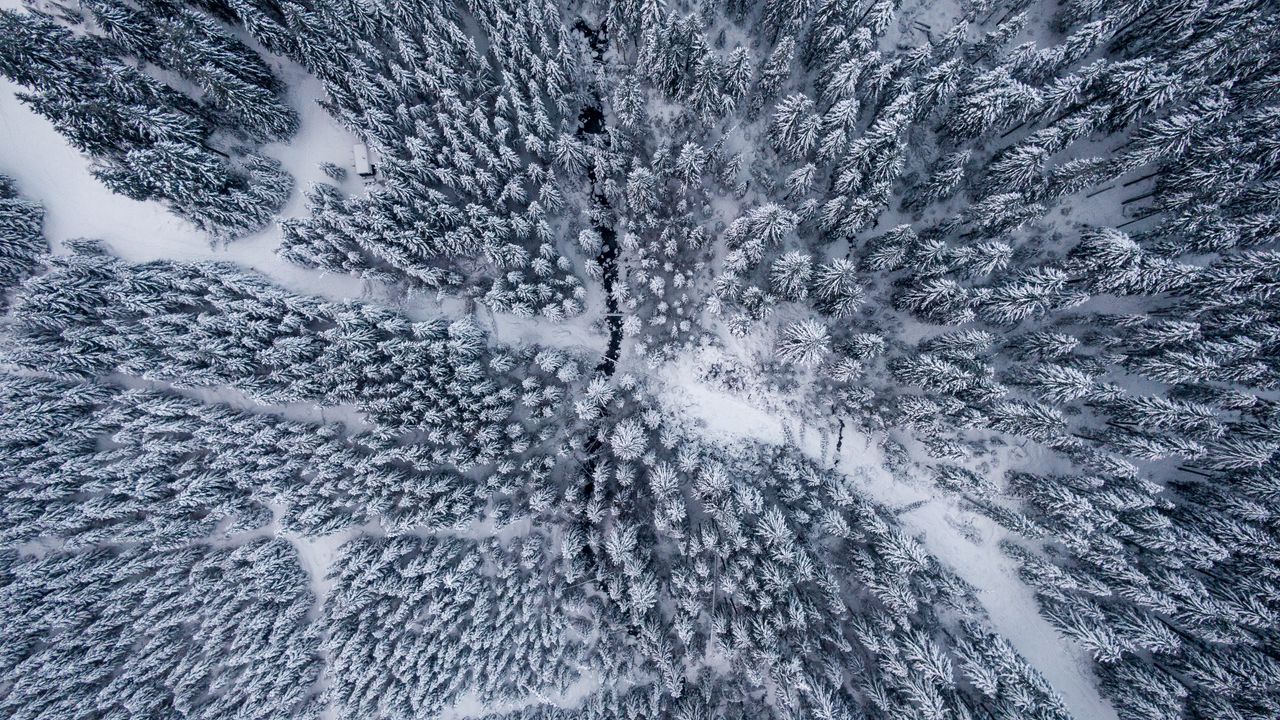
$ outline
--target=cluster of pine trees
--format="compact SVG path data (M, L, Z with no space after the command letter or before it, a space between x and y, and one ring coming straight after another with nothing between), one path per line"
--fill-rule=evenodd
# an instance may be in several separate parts
M0 552L0 608L6 620L0 628L5 650L0 662L7 680L0 684L0 706L6 717L30 719L85 714L140 718L319 717L316 685L320 677L319 635L307 616L314 599L292 546L284 540L259 538L231 548L202 542L168 550L140 545L105 546L81 551L52 550L40 556L17 552L10 546Z
M950 27L922 27L899 2L779 1L658 9L643 3L614 3L608 16L617 132L610 199L625 229L618 296L638 316L636 354L684 339L670 289L706 299L702 328L716 334L776 336L776 357L799 368L817 367L838 409L952 464L935 469L939 487L1024 539L1008 547L1025 563L1051 621L1096 654L1098 674L1122 717L1191 716L1263 718L1280 712L1280 659L1273 653L1280 579L1265 569L1277 559L1275 456L1280 444L1274 395L1278 358L1275 239L1280 228L1276 118L1280 15L1261 3L1069 2L1046 24L1029 2L965 4ZM975 471L995 438L1035 441L1053 451L1065 472L986 477ZM717 238L714 254L701 250L707 236ZM754 42L733 47L743 28ZM927 30L926 44L902 42Z
M519 386L490 367L514 366L516 358L490 354L485 335L472 320L413 322L393 311L362 303L334 304L288 293L231 265L216 263L124 263L91 243L80 243L74 254L49 258L49 271L27 283L14 301L12 338L3 358L19 368L87 379L117 372L185 387L228 386L266 404L308 401L322 406L355 405L388 438L411 433L433 448L431 461L464 469L525 451L533 440L515 412Z
M433 462L426 447L384 440L371 433L351 434L341 426L288 421L270 413L251 413L150 390L126 390L112 382L80 383L14 374L0 376L0 397L8 411L3 419L5 484L1 491L7 514L0 538L11 547L52 537L66 550L85 551L100 545L142 544L168 550L213 537L224 539L277 524L282 532L318 537L373 522L390 533L414 528L444 529L467 526L481 516L486 498L479 484Z
M591 630L588 614L576 610L562 579L547 572L550 553L543 535L534 534L505 546L496 540L441 537L356 538L342 548L342 555L330 572L337 589L327 598L318 623L325 629L324 648L332 677L343 679L327 686L325 698L340 715L376 717L433 717L465 696L484 706L506 703L517 704L565 691L579 674L584 639Z
M571 592L562 613L575 618L585 608L590 620L581 630L587 669L600 677L601 688L569 711L547 702L494 718L753 717L1070 717L1047 682L989 627L970 587L928 554L886 510L865 498L846 475L821 469L792 449L749 445L721 446L690 438L664 420L643 387L624 379L616 395L603 400L628 408L598 444L585 437L581 470L568 478L542 516L560 529L558 557L550 569Z
M324 709L439 711L466 693L516 700L570 678L572 646L544 575L534 571L545 551L539 542L516 540L510 556L476 527L486 517L499 528L528 515L528 486L549 473L547 456L526 451L525 427L540 428L579 371L573 359L555 351L494 353L473 323L412 323L389 311L356 304L337 306L284 292L227 264L123 263L88 241L75 244L72 255L43 258L43 272L21 284L5 329L6 368L0 375L0 497L7 509L0 523L0 606L6 616L0 706L10 718L74 714L81 708L129 717L319 717ZM174 394L185 387L230 387L263 403L355 404L370 424L369 432L287 420L265 409L249 412ZM343 530L364 532L346 546L330 577L336 586L319 607L312 586L288 537L320 538ZM385 649L396 646L423 674L412 683L393 684ZM33 225L18 226L39 239L39 206L15 199L11 206L34 215ZM479 534L480 541L448 539L456 533ZM169 390L127 389L144 383ZM369 682L385 693L366 696Z
M161 200L174 211L217 237L233 237L255 231L271 220L290 194L294 182L277 161L240 146L290 138L297 128L297 115L279 99L283 89L263 60L208 11L165 0L143 0L135 5L123 0L93 0L75 8L52 3L49 12L0 10L0 74L27 89L18 96L93 162L92 173L111 190L136 200Z
M44 212L39 204L19 196L16 183L9 177L0 174L0 310L8 306L8 293L23 280L35 271L39 256L47 251L48 247L42 231Z
M129 266L82 242L71 256L44 257L45 271L19 288L6 331L7 367L0 375L0 496L7 510L0 524L0 605L5 611L5 683L0 683L0 704L11 717L41 717L85 707L135 717L317 717L324 708L439 711L466 693L516 700L572 677L570 636L541 571L542 544L517 539L509 558L477 523L510 524L528 515L528 486L549 473L547 456L525 451L525 425L537 429L579 371L563 352L493 353L473 324L410 323L396 314L358 305L336 306L288 294L227 265L159 263ZM231 387L264 403L356 404L372 428L369 432L287 420L267 410L248 412L159 390L126 389L140 383L162 387ZM344 530L364 533L347 545L333 571L334 589L317 608L309 580L288 537L320 538ZM382 686L393 679L385 649L397 646L424 673L414 683ZM335 385L345 374L325 362L370 363L349 388ZM457 533L478 534L479 541L447 539ZM385 693L363 695L371 681ZM513 390L508 375L525 378Z
M346 199L325 188L314 192L310 216L286 223L282 253L291 260L314 267L404 281L414 286L478 289L477 296L497 310L557 319L582 312L582 294L564 243L557 243L582 209L570 194L592 165L594 147L577 133L582 80L578 62L582 41L566 27L555 2L506 3L486 2L367 3L331 0L280 3L239 0L228 5L265 47L294 58L323 80L328 94L326 106L341 123L365 139L376 156L381 183L364 195Z
M164 201L214 234L241 234L267 222L290 190L286 174L241 146L289 138L298 124L269 68L238 36L296 60L324 82L327 110L375 150L380 180L357 197L317 184L308 216L284 221L282 255L306 266L467 293L495 310L556 321L585 311L588 279L601 285L623 353L586 372L593 359L547 348L497 348L469 317L419 323L370 303L331 303L286 292L229 264L122 262L87 240L42 261L41 209L0 180L0 287L8 291L0 382L0 617L0 705L10 717L43 717L84 711L132 717L432 716L474 702L493 718L1069 718L1049 683L991 628L973 591L842 471L821 468L794 448L708 442L664 413L648 384L615 369L640 358L657 365L696 342L757 347L815 416L834 414L883 439L887 455L962 508L990 519L1048 620L1091 656L1101 689L1122 719L1280 717L1280 253L1280 10L1264 1L964 0L954 7L889 0L531 2L404 0L87 0L79 7L0 13L0 69L121 194ZM183 388L230 389L259 403L355 407L368 428L298 422L181 396ZM314 538L351 533L326 577L307 578L289 537ZM1009 466L1011 442L1040 449L1036 466Z
M474 457L466 467L493 475L484 481L443 468L442 446L461 452L476 442L465 436L438 437L381 404L395 383L358 385L339 393L327 384L344 376L335 359L385 364L415 338L438 347L411 367L451 367L491 352L472 324L414 326L395 315L292 296L225 265L162 263L128 265L83 242L72 255L45 258L46 272L25 282L15 300L9 334L11 368L1 383L5 507L2 601L12 611L15 681L0 690L17 718L85 702L135 715L222 717L236 713L312 717L323 708L374 716L438 713L468 697L488 707L523 707L603 678L581 712L764 712L778 704L802 714L990 708L1008 718L1027 708L1049 718L1067 713L1041 676L988 628L970 590L840 475L823 471L787 449L718 447L680 436L632 379L584 381L573 359L556 350L495 358L455 387L500 386L503 375L522 376L520 404L530 424L566 419L555 411L564 383L580 390L581 432L542 452L508 450L501 461ZM355 402L376 430L357 434L118 384L130 378L179 386L230 386L265 402ZM262 534L321 536L355 530L328 574L319 608L289 542ZM448 399L417 383L408 386L446 406L472 409L473 394ZM52 691L50 680L70 671L78 682Z

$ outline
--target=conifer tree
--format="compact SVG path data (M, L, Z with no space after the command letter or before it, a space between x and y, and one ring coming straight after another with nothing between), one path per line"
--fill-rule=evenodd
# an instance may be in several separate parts
M44 212L40 205L20 197L15 182L9 177L0 175L0 292L5 296L0 302L0 309L7 306L7 294L16 285L33 272L38 256L48 249L42 230Z

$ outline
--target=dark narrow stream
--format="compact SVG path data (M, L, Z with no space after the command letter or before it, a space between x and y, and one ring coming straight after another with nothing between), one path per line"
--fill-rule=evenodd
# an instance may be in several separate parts
M606 353L595 369L596 373L611 376L615 371L622 338L622 324L613 290L618 276L616 234L611 226L598 225L593 228L602 237L603 243L598 259L603 271L602 282L605 296L609 329L609 339ZM579 117L578 137L585 138L590 135L606 135L602 99L596 91L590 103L581 109ZM603 63L603 55L607 45L607 26L603 21L599 29L592 29L585 20L579 19L573 27L587 39L593 53L594 60L598 65ZM593 188L592 199L596 206L604 210L606 218L611 207L608 199L604 194L593 163L588 170L588 176ZM588 448L593 454L596 448Z
M622 338L622 325L617 300L612 293L618 277L616 233L611 226L597 225L593 227L604 241L597 259L602 267L602 283L605 295L609 340L605 354L595 368L595 374L611 377L615 371ZM577 136L584 139L592 135L601 135L607 141L603 111L603 102L598 92L594 90L591 103L581 108ZM596 65L602 65L607 42L607 26L603 21L599 29L592 29L582 18L573 27L588 40ZM590 437L584 447L587 457L583 465L585 481L584 492L588 498L594 493L594 471L598 464L596 456L603 444L598 432ZM588 176L592 184L592 199L597 209L603 210L601 217L611 217L611 205L604 193L593 163L588 170ZM588 566L595 567L594 554L588 546L586 553Z

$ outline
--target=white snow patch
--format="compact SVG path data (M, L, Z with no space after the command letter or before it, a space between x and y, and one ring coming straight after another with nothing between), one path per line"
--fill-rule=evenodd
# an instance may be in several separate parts
M228 261L266 275L288 290L340 302L367 296L377 291L390 296L389 291L351 275L330 273L289 263L277 254L281 236L279 225L273 221L260 232L229 242L216 242L189 222L172 213L157 201L138 201L111 192L90 173L91 160L67 144L46 119L35 114L15 96L22 87L0 77L0 171L17 180L20 193L46 207L45 230L55 253L65 252L66 241L85 237L105 240L113 253L133 263L160 260L189 261ZM296 181L294 191L280 214L286 217L306 214L303 191L315 182L330 181L319 168L321 161L349 167L354 136L336 125L315 100L323 95L322 84L295 63L274 57L271 65L288 86L289 101L300 113L300 129L289 142L267 144L260 151L280 160ZM439 316L439 310L420 300L401 309L414 319ZM360 189L359 182L344 182L348 191Z
M365 296L368 284L353 276L328 274L289 263L275 253L280 241L280 227L274 222L256 234L221 244L156 201L138 201L111 192L90 174L91 160L67 144L48 121L33 112L15 96L22 88L0 77L0 171L16 179L21 195L45 205L45 231L55 253L63 252L66 241L85 237L105 240L113 253L133 263L160 260L192 261L203 260L229 261L269 276L289 290L317 295L337 302ZM301 111L301 128L291 143L265 145L263 153L281 159L298 184L283 212L302 214L304 202L300 191L320 173L315 164L325 160L342 163L342 152L350 153L350 136L336 127L313 101L320 84L298 68L299 76L290 77L292 100Z
M89 160L66 143L47 120L31 111L15 94L24 89L5 78L0 78L0 171L16 179L22 195L45 204L45 233L54 243L84 237L105 239L124 248L138 244L177 244L205 247L210 240L191 224L168 212L160 203L136 201L111 192L89 173Z
M304 536L286 532L277 531L277 535L294 545L303 569L310 576L310 586L316 600L316 609L322 607L328 596L333 583L327 576L331 567L338 557L340 546L358 535L369 534L369 528L358 526L323 536Z
M903 526L920 535L930 553L978 589L978 598L996 630L1010 642L1026 660L1046 678L1076 718L1092 720L1111 720L1117 717L1115 710L1102 698L1088 669L1089 659L1080 648L1062 635L1041 615L1032 590L1018 577L1016 563L999 549L999 542L1009 533L991 521L974 513L962 512L982 530L983 540L979 545L968 541L946 518L963 513L950 503L933 498L924 505L898 517Z
M786 436L783 422L774 414L765 411L737 397L699 381L695 364L685 357L661 367L658 372L660 379L657 385L660 402L676 417L684 416L699 421L703 426L702 436L731 440L745 437L771 444L782 444Z
M510 313L497 313L485 308L475 314L476 321L490 336L493 342L514 347L533 345L552 347L598 356L603 355L607 348L608 336L597 327L598 318L586 313L557 322L540 317L522 318Z

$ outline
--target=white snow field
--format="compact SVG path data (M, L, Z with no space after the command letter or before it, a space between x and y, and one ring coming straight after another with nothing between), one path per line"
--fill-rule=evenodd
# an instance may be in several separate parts
M137 201L111 192L89 173L90 161L66 143L47 120L33 113L16 96L19 87L0 77L0 141L5 149L0 155L0 171L17 179L25 195L42 203L46 209L45 231L56 253L67 239L88 238L106 240L112 253L130 261L173 260L184 261L205 260L230 261L267 275L287 289L339 301L358 298L365 294L364 283L355 277L320 273L285 261L274 252L279 243L279 230L275 222L254 235L226 243L216 243L189 222L167 211L158 201ZM292 198L282 211L282 218L303 213L305 201L300 190L321 178L318 163L326 161L341 163L350 154L351 136L336 126L313 101L320 85L297 66L282 60L276 70L288 80L292 104L300 110L301 126L293 143L275 143L265 146L264 153L280 159L296 180Z

